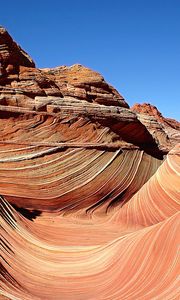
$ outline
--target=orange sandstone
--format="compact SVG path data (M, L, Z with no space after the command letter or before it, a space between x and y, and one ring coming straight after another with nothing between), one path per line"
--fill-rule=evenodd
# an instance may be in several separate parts
M114 88L108 84L100 74L80 65L65 66L49 69L38 69L28 54L17 45L4 28L0 27L0 174L1 230L2 244L0 250L2 258L1 263L1 272L0 299L35 300L73 300L125 300L178 299L178 272L179 268L178 245L180 241L179 228L179 141L179 123L162 117L156 108L148 104L136 105L130 109L124 98Z

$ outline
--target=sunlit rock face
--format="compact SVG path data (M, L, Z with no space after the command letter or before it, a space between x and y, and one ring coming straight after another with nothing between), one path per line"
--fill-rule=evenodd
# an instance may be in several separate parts
M159 148L163 150L168 152L169 150L179 142L180 134L180 123L177 121L173 119L168 118L164 118L162 115L155 106L152 105L147 103L143 103L145 104L136 104L130 109L138 114L137 115L137 116L139 120L143 123L154 138L159 146Z
M178 227L179 215L179 176L180 168L178 140L180 123L165 118L150 104L136 105L131 109L123 98L112 86L108 85L100 74L80 65L69 67L64 66L51 69L38 69L31 58L15 43L5 29L0 26L0 162L1 230L2 241L1 252L1 299L35 300L48 299L91 300L178 299L178 246L180 239Z

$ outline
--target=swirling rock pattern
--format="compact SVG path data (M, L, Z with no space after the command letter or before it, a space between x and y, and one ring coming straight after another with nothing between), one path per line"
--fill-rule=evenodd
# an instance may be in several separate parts
M179 258L178 254L179 232L179 175L180 171L179 150L179 123L169 123L149 105L139 106L130 109L123 97L112 87L107 84L101 75L80 65L50 69L36 69L33 61L12 39L5 29L0 27L0 61L1 65L0 88L0 174L1 228L1 299L24 300L58 299L88 300L179 299L178 280Z

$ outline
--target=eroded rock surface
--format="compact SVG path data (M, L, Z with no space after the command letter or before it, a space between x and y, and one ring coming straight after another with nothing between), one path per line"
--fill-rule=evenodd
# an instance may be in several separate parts
M1 292L3 299L39 300L44 299L80 300L85 299L109 300L156 299L178 299L178 285L176 280L178 273L177 250L180 239L178 227L179 209L179 130L180 126L178 122L163 118L156 108L148 104L136 105L130 109L124 98L97 73L81 65L65 66L49 69L38 69L31 58L16 44L4 28L0 27L0 62L1 66L0 83L0 179L2 242Z
M150 104L146 103L142 104L136 104L130 109L138 114L137 115L137 116L139 120L143 123L154 138L159 146L159 148L166 152L170 151L179 141L180 139L180 123L177 121L173 119L163 117L156 107Z

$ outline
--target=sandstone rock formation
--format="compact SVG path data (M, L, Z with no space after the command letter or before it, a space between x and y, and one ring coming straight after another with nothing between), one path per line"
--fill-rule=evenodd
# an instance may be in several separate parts
M145 103L143 104L136 104L132 107L132 111L136 112L139 120L143 123L154 138L159 145L161 149L168 152L169 150L179 142L180 124L179 122L173 119L163 117L156 107L150 104Z
M77 300L88 299L106 300L159 299L178 299L178 262L177 249L180 238L178 229L179 207L179 149L178 145L180 123L163 118L156 108L148 104L134 106L131 110L124 98L97 73L80 65L64 66L51 69L38 69L31 58L15 43L5 29L0 26L0 62L1 66L0 83L0 181L2 238L1 289L2 299L34 300L49 299Z

